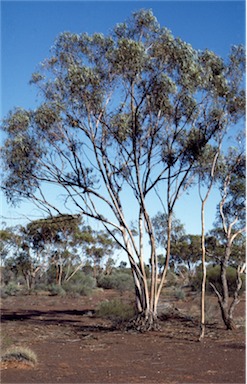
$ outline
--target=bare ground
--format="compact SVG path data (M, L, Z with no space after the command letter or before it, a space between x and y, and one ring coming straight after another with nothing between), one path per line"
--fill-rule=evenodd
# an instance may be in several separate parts
M3 350L11 345L29 347L37 354L38 363L34 368L21 363L1 363L1 383L162 383L172 384L193 383L245 383L245 300L243 299L237 308L236 313L238 329L233 332L225 330L220 320L219 313L215 312L216 320L207 326L204 342L198 342L199 326L195 321L185 313L191 314L194 303L194 298L171 303L177 308L172 316L166 318L161 324L161 330L144 334L120 331L113 327L111 322L94 316L94 310L101 301L115 297L118 293L111 291L99 292L92 297L72 298L53 297L44 295L33 296L11 297L2 300L2 314L1 329Z

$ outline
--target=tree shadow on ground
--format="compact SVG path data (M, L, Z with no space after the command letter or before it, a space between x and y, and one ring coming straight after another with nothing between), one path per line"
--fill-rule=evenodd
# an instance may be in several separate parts
M86 316L90 316L94 315L95 311L90 309L86 310L50 310L46 311L32 310L25 310L16 312L12 312L2 311L1 316L1 323L12 321L27 321L31 322L35 321L42 322L40 321L61 323L72 322L72 323L78 321L78 317ZM66 318L66 316L70 316L75 317L74 319Z
M1 323L14 322L26 322L27 324L38 325L64 325L64 326L68 325L74 328L80 332L101 332L99 331L110 332L116 330L116 327L108 324L107 321L105 325L93 324L84 324L80 321L84 318L97 319L95 315L96 311L91 309L87 309L83 310L50 310L46 311L32 310L26 310L15 312L2 311L1 316Z

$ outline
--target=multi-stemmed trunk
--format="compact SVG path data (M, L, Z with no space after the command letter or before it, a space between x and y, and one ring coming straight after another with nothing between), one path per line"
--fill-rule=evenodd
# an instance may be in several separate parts
M158 283L158 271L156 250L155 245L155 241L153 236L150 237L151 249L151 272L150 283L148 280L145 270L145 265L143 261L142 244L140 248L140 261L139 266L132 265L132 270L135 287L137 316L131 321L131 326L140 331L155 330L159 328L158 321L158 304L161 293L169 266L171 234L171 223L172 217L170 213L168 220L167 233L167 245L166 260L160 282Z
M231 182L232 174L233 171L230 169L229 173L226 175L223 186L223 193L221 201L219 207L220 215L225 238L225 251L223 256L221 260L221 271L220 275L221 283L221 292L211 283L212 288L217 296L221 312L223 322L228 330L234 330L236 327L233 317L234 310L236 306L240 301L239 297L239 293L242 286L241 271L240 265L238 266L236 276L236 286L231 303L230 304L229 293L227 278L227 269L231 255L232 245L236 237L246 230L244 226L243 226L236 230L233 230L235 225L239 222L239 217L237 214L231 222L227 221L226 212L225 214L224 208L229 192L229 186ZM237 158L237 163L238 165L241 159Z
M239 292L242 286L242 282L240 270L240 265L237 269L236 282L236 288L234 292L232 301L229 303L230 299L229 298L229 292L227 280L227 268L230 255L231 251L231 241L228 241L225 252L225 256L221 263L221 272L220 276L221 280L222 294L218 291L214 284L210 284L214 290L217 296L221 312L223 322L228 330L236 330L236 325L234 321L233 316L234 310L236 306L240 301L239 296Z

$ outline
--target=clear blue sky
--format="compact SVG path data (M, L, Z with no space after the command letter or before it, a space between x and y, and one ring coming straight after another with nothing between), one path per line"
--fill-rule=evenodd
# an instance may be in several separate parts
M28 108L34 108L37 96L36 89L28 84L32 74L43 59L49 56L49 50L58 34L64 31L69 31L78 33L85 32L92 33L96 32L109 33L116 23L124 21L132 12L142 8L151 8L161 25L170 29L174 36L179 36L195 48L200 49L209 48L225 58L228 54L230 46L234 44L245 44L245 1L151 1L74 1L26 1L1 1L1 8L1 81L2 100L1 107L1 119L5 116L12 107L17 106ZM199 201L197 191L193 191L189 197L185 195L177 205L177 217L186 224L187 233L200 233ZM7 206L4 198L2 196L2 216L14 218L7 221L10 226L18 223L13 219L23 213L28 215L30 210L28 204L23 204L19 209L14 209ZM214 217L217 195L213 192L208 203L207 222L207 230L211 225Z

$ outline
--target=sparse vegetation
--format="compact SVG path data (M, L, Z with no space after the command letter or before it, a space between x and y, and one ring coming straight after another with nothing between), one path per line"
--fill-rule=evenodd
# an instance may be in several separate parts
M172 352L179 362L184 362L184 369L187 375L193 375L193 382L200 382L203 367L203 374L209 383L212 376L207 372L216 361L220 363L216 376L219 382L228 382L229 375L223 371L228 368L229 359L225 360L228 353L223 350L231 348L232 377L239 378L239 384L244 370L244 302L243 299L236 317L238 328L234 337L227 332L221 327L213 325L217 321L219 326L220 314L216 307L216 299L212 294L208 298L210 303L206 302L208 331L206 344L210 352L205 362L203 360L205 348L201 348L197 340L199 317L199 307L200 295L186 295L186 301L178 302L173 295L167 299L165 291L162 295L161 319L159 316L160 332L154 332L148 335L138 334L129 328L134 314L134 303L131 299L129 293L125 292L120 301L118 291L99 290L90 299L86 297L75 298L46 295L42 296L10 297L4 302L2 314L2 357L7 351L11 353L1 361L2 375L2 382L24 383L49 381L55 382L58 375L62 377L61 382L95 382L95 366L101 383L107 369L112 373L112 382L118 382L118 375L121 371L134 381L140 378L136 376L141 370L148 372L150 380L157 383L166 382L167 369L172 370L171 374L179 384L181 371L177 372L177 364L172 361L170 365L166 365ZM27 360L22 354L11 351L13 346L27 346L37 352L38 362L33 371L33 365L28 365ZM82 359L86 362L86 380L83 372L79 369ZM151 368L157 364L157 369L167 367L161 374ZM195 364L195 371L192 364L201 360L201 365ZM68 376L68 372L76 372L75 376ZM132 364L134 355L137 368ZM50 367L60 367L56 371ZM115 371L111 370L112 366L117 367ZM238 369L234 370L236 361ZM67 371L70 366L72 371ZM11 381L13 376L16 380Z

